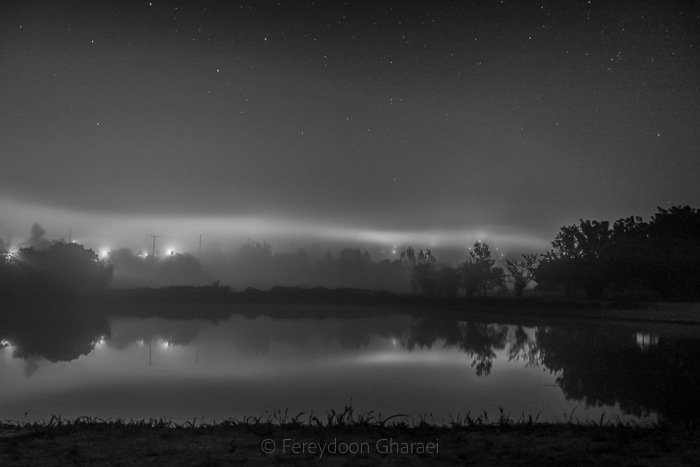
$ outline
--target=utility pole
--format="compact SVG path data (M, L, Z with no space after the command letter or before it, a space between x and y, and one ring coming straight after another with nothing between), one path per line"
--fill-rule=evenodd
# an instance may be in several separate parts
M155 258L155 250L156 238L158 238L160 237L154 234L150 236L153 238L153 246L152 257Z

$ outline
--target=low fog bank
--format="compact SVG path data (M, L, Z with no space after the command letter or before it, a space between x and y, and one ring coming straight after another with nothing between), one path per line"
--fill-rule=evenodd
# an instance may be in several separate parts
M412 246L418 249L430 249L440 260L455 264L464 260L468 246L479 240L489 243L501 253L512 256L543 251L548 248L550 238L556 233L557 225L543 225L538 229L509 225L487 225L477 217L457 223L454 218L445 218L445 224L428 223L420 215L402 222L354 222L350 219L332 220L299 215L286 217L242 216L144 215L78 211L9 200L0 196L0 235L15 248L30 246L46 248L51 241L74 241L96 251L102 260L110 251L126 248L142 256L146 253L163 259L172 252L189 253L201 260L203 269L223 255L231 255L251 240L271 245L273 255L294 253L303 248L312 259L320 261L328 249L336 258L344 248L358 248L369 251L373 261L398 259L400 250ZM38 220L47 231L42 235L44 246L32 242L36 235L28 229Z
M112 288L154 287L178 285L206 285L214 283L239 291L251 287L264 290L276 286L298 286L338 288L347 287L389 291L401 293L409 292L410 272L400 259L373 261L369 253L358 248L344 248L335 256L328 250L321 258L315 259L303 248L293 253L273 253L270 244L249 241L234 251L200 260L190 253L173 253L163 258L155 258L126 249L111 251L106 261L115 267Z

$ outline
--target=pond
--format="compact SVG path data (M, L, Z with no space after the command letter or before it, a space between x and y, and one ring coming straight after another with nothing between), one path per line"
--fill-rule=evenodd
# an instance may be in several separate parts
M474 417L486 412L493 421L503 412L515 421L523 415L550 421L575 420L620 420L647 423L659 420L698 420L700 412L696 399L700 382L700 343L696 328L579 322L542 326L448 318L364 309L350 317L310 318L308 313L287 313L254 306L220 321L121 317L104 318L88 313L56 313L51 316L0 320L0 420L39 420L56 414L68 419L80 416L133 419L166 417L179 422L193 419L213 421L288 410L289 415L314 413L323 419L328 411L351 405L356 413L405 414L417 421L422 417L438 423L469 413Z

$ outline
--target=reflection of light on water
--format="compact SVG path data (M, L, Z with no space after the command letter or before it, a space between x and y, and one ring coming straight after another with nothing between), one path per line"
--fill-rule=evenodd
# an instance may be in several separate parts
M450 351L437 352L431 351L418 351L410 352L389 350L387 351L374 353L356 357L351 357L350 360L370 365L375 364L404 364L408 365L419 364L438 365L459 363L460 364L464 362L464 354L460 352Z
M645 333L637 332L635 338L636 336L636 342L639 347L643 350L647 350L651 347L658 345L659 336L657 334Z

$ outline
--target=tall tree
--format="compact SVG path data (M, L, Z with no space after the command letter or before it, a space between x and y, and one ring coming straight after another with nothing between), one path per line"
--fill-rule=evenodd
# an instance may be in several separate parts
M579 225L563 226L552 243L553 249L544 255L535 274L538 283L547 288L562 286L568 296L576 289L583 289L589 297L598 297L602 295L606 284L610 279L610 263L608 255L612 234L608 222L588 221L581 220Z
M485 242L477 241L470 250L468 257L465 262L459 264L459 269L462 275L463 283L467 296L472 296L478 291L482 291L484 296L492 289L503 284L505 277L503 269L495 266L495 261L491 256L489 245Z
M510 260L506 260L506 269L508 278L512 281L517 297L521 297L525 288L534 281L534 273L537 267L539 260L539 256L536 254L527 254L522 256L523 259L518 261Z

